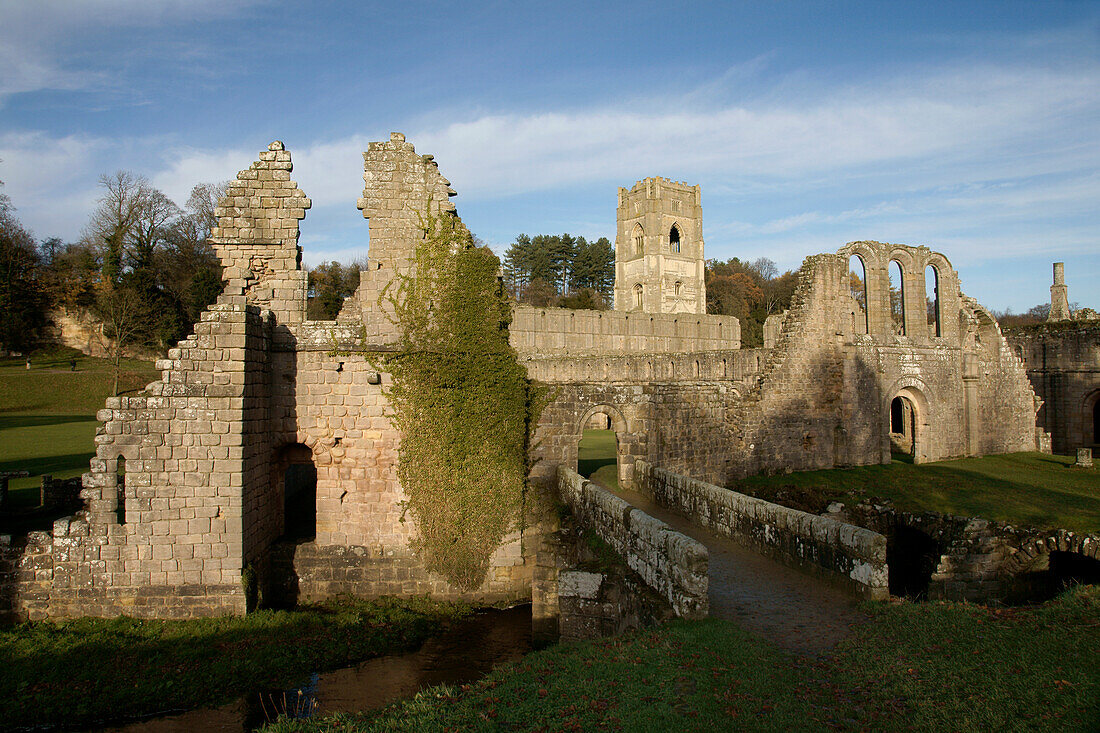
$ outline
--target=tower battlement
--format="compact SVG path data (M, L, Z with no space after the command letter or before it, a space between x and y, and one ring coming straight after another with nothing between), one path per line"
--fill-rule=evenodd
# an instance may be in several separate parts
M701 220L701 192L699 186L660 177L648 177L637 182L629 189L620 186L618 193L615 304L616 310L656 313L705 313L704 253Z

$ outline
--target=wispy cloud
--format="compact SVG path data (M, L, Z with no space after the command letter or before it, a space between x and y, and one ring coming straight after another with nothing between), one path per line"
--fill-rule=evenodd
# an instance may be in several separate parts
M169 25L223 17L238 12L241 8L256 4L258 0L0 0L0 105L10 94L43 90L73 90L99 87L111 81L105 73L93 69L75 67L65 58L71 46L81 43L102 30ZM119 49L103 49L106 54L118 53Z

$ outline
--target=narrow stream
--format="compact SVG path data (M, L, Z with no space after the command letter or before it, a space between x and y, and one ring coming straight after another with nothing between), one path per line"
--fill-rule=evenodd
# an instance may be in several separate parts
M311 675L297 687L285 690L258 690L220 708L195 710L141 721L122 726L97 729L105 733L160 733L206 731L245 733L262 726L282 713L300 717L377 709L398 700L410 697L424 688L445 683L454 685L475 682L498 665L519 659L531 649L531 606L524 605L505 610L484 610L459 623L443 634L427 641L419 651L372 659L355 666Z

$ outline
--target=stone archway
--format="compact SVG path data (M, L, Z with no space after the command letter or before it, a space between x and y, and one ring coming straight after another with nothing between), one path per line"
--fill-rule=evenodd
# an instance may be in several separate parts
M1072 585L1082 584L1093 585L1100 584L1100 560L1094 557L1095 536L1081 535L1063 530L1055 534L1026 542L1004 562L1000 569L1000 574L1006 584L1006 601L1014 603L1043 601L1048 600Z
M631 448L635 441L633 436L629 431L628 422L620 410L613 405L605 404L598 404L589 408L583 413L574 430L574 439L578 449L578 470L582 469L580 454L581 443L585 438L585 430L602 418L607 427L602 429L614 434L615 444L616 474L620 488L632 486L634 454Z

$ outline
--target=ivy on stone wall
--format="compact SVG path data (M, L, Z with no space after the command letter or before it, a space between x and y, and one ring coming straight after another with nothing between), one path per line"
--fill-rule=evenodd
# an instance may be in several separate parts
M385 357L383 368L393 376L388 394L401 435L398 475L407 497L405 511L418 528L413 548L425 560L427 567L465 591L480 586L487 575L490 557L520 518L525 494L528 440L544 400L529 381L507 339L511 310L498 275L500 262L488 248L475 246L469 232L451 215L422 219L424 237L417 245L410 271L398 274L382 296L391 308L401 333L397 351Z

